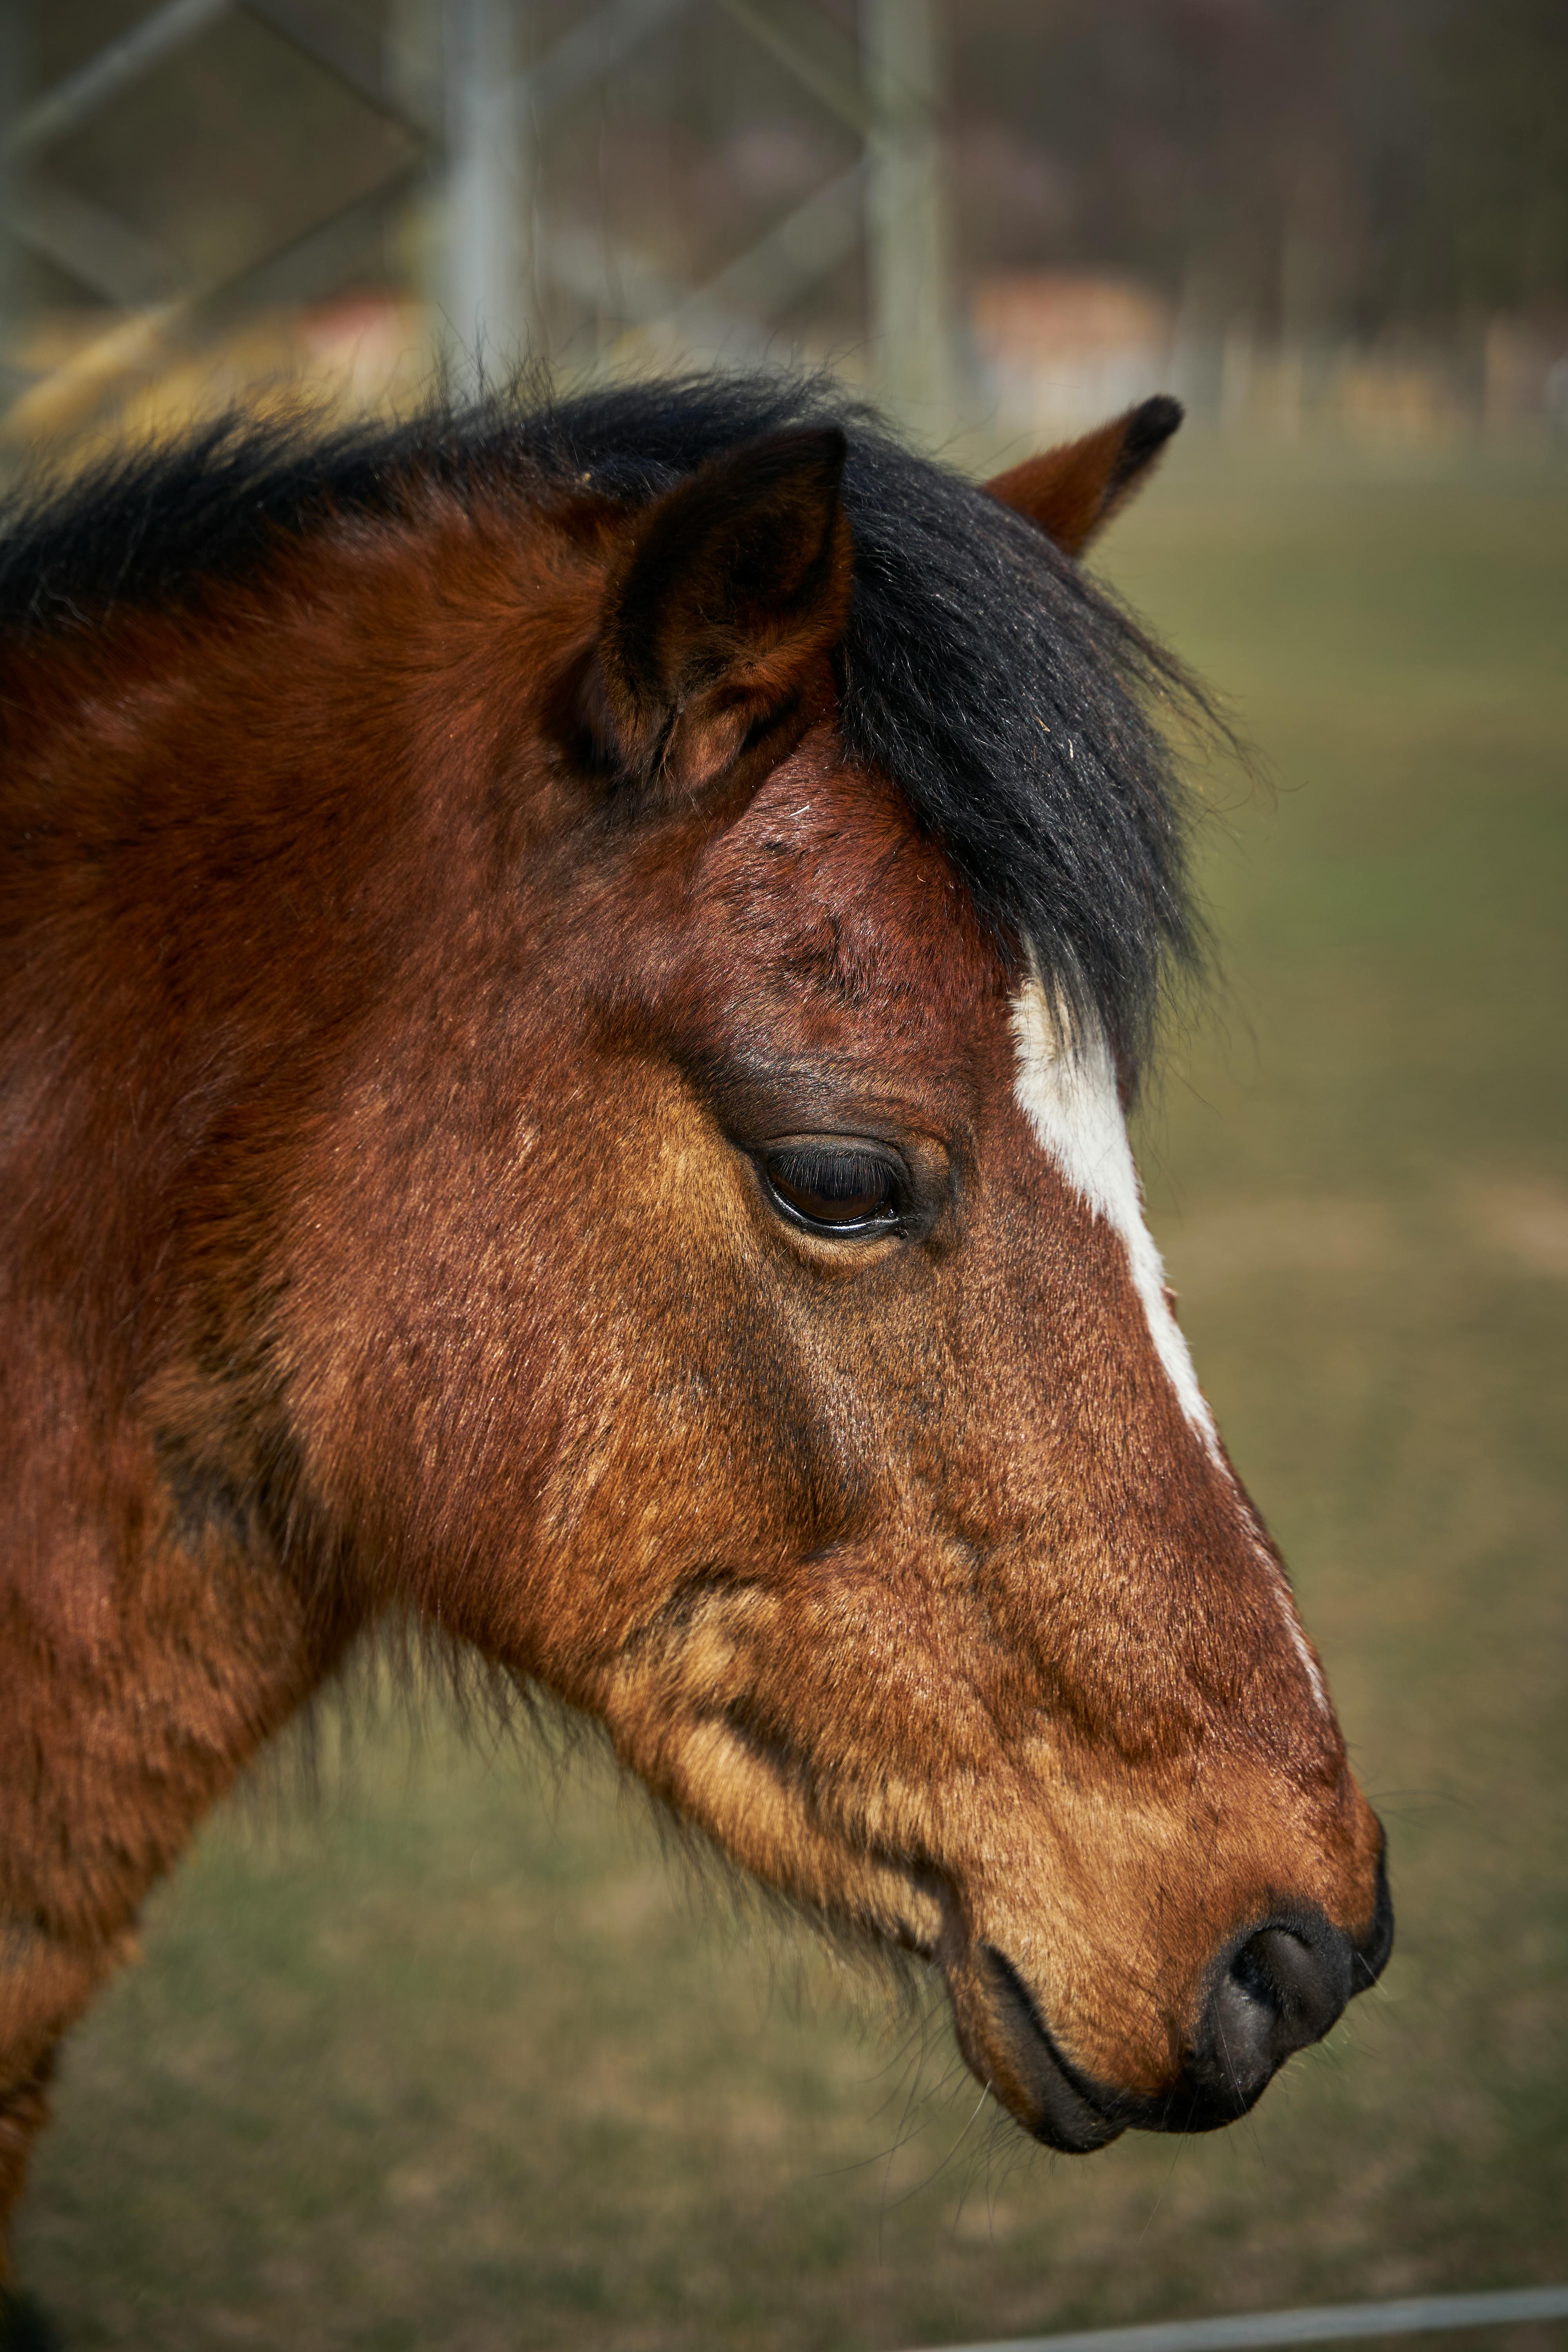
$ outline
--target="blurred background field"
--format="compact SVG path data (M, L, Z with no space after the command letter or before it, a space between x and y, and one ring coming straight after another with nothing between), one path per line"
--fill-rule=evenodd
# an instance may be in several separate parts
M528 351L570 378L712 359L830 361L928 443L978 468L1173 386L1192 412L1161 480L1105 545L1105 572L1232 703L1270 779L1215 772L1202 859L1224 966L1141 1118L1153 1219L1230 1445L1289 1556L1367 1786L1389 1823L1400 1940L1385 1981L1233 2132L1193 2144L1133 2138L1077 2163L1032 2150L976 2100L939 2015L899 2018L789 1927L741 1920L665 1865L646 1821L589 1759L558 1780L530 1750L466 1748L435 1708L417 1739L395 1711L342 1747L329 1719L315 1799L289 1757L215 1823L148 1913L144 1951L73 2040L18 2232L20 2274L75 2347L856 2347L931 2346L1125 2320L1550 2280L1568 2273L1564 1309L1568 1305L1568 1024L1563 1023L1568 724L1568 16L1540 0L0 0L0 473L300 387L341 412L408 404L442 362L460 379ZM1505 2352L1545 2352L1560 2327L1476 2336Z
M23 2274L77 2346L534 2347L900 2347L1175 2315L1550 2280L1563 2273L1568 2179L1564 1418L1568 1187L1564 939L1568 484L1535 464L1240 462L1200 446L1181 457L1110 543L1107 568L1179 647L1226 689L1274 771L1269 793L1216 774L1204 870L1225 950L1225 990L1174 1052L1141 1136L1156 1218L1205 1378L1244 1473L1284 1541L1366 1783L1388 1822L1401 1931L1386 1979L1232 2132L1193 2143L1131 2137L1090 2160L1047 2157L982 2111L942 2022L900 2024L786 1930L730 1926L664 1865L641 1815L593 1770L556 1784L516 1755L466 1752L435 1722L417 1754L395 1722L324 1778L318 1802L268 1798L218 1820L149 1916L145 1952L69 2046L57 2130L43 2145L18 2241ZM1545 2352L1560 2326L1473 2339Z

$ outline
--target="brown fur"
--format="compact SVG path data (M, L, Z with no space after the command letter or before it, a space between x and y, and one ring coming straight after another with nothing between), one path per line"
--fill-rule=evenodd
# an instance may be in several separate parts
M126 614L6 659L4 1094L0 1803L0 2210L17 2190L57 2042L127 1947L142 1898L235 1776L384 1612L406 1611L603 1720L626 1767L772 1886L944 1968L965 2053L1026 2119L1031 2112L976 1955L1006 1951L1071 2063L1129 2095L1171 2083L1216 1948L1285 1902L1366 1930L1380 1841L1331 1719L1315 1708L1245 1500L1184 1422L1158 1364L1120 1244L1045 1157L1015 1099L1009 972L893 787L846 762L835 729L830 652L848 587L830 436L811 435L634 514L582 488L460 509L432 489L396 525L331 527L190 614ZM826 1132L897 1146L938 1203L922 1238L828 1239L780 1220L751 1156L770 1140Z
M1030 517L1063 551L1077 557L1144 485L1183 415L1178 403L1159 395L1126 412L1079 440L1049 448L993 479L987 487L1002 502Z

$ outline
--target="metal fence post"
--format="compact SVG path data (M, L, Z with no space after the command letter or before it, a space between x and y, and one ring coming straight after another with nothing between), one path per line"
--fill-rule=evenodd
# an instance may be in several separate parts
M942 432L952 425L954 391L951 257L941 125L946 66L938 0L861 0L860 16L865 86L870 116L867 147L867 251L871 337L879 396L893 414Z
M533 257L534 173L526 82L520 69L521 0L447 0L445 15L447 142L450 163L446 227L445 310L460 373L503 378L519 361L541 352Z

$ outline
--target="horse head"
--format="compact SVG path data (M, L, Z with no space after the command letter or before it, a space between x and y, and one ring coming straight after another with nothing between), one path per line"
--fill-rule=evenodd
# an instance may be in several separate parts
M1072 559L1148 465L1178 413L1161 402L981 491L949 482L923 518L913 460L848 490L843 432L821 425L745 441L642 499L583 467L542 514L532 617L552 650L507 682L513 708L472 773L508 812L510 854L451 919L484 941L457 995L416 955L376 1034L379 1082L323 1132L289 1252L281 1338L308 1485L340 1524L395 1527L399 1583L419 1609L603 1721L626 1768L748 1870L820 1916L937 1965L972 2068L1039 2139L1087 2149L1130 2124L1188 2131L1227 2122L1379 1972L1391 1937L1381 1846L1278 1556L1226 1457L1195 1378L1143 1213L1125 1125L1157 964L1184 951L1177 803L1106 617ZM900 639L897 601L969 533L968 577L932 583ZM1032 791L1058 796L1031 835L1007 761L1033 731ZM954 776L943 745L965 732L989 773Z
M1182 798L1150 708L1178 673L1079 569L1079 552L1145 472L1179 414L1160 401L982 489L910 455L813 387L701 381L362 434L326 446L216 436L70 484L0 546L8 817L0 1410L7 1713L0 1727L0 1921L20 1921L0 2017L0 2203L15 2191L58 2039L125 1944L142 1898L208 1805L378 1617L403 1611L601 1722L625 1767L728 1856L823 1921L940 1969L968 2063L1031 2133L1059 2148L1228 2121L1379 1972L1392 1936L1381 1847L1277 1554L1228 1462L1197 1383L1143 1216L1125 1120L1167 977L1193 958Z

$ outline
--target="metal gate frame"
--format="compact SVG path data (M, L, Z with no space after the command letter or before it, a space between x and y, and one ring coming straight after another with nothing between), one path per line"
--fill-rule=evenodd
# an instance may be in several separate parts
M40 395L71 375L113 381L191 329L237 308L308 299L329 289L371 219L424 200L437 218L426 294L458 373L542 349L538 291L547 282L593 301L605 291L605 240L599 229L539 234L532 200L542 133L552 115L587 87L608 80L637 47L690 9L694 0L605 0L526 70L518 60L522 0L401 0L385 42L368 40L317 0L167 0L24 108L13 107L0 143L0 218L14 243L45 255L123 314L53 376L9 390ZM669 284L624 252L610 256L626 335L653 353L753 358L767 340L767 320L865 243L869 292L868 337L878 392L905 421L946 423L952 394L950 279L941 152L942 76L937 0L860 0L858 50L812 0L716 0L738 25L857 135L861 153L700 287ZM234 13L254 18L405 132L414 156L370 192L224 279L199 281L134 227L48 175L47 150L211 25ZM0 53L0 92L17 79L17 60Z

